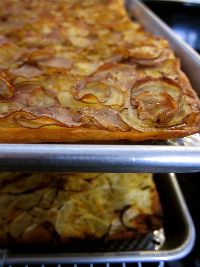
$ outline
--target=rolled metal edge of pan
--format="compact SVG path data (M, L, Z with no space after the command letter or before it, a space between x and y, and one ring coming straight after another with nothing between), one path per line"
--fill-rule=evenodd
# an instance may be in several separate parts
M72 172L76 171L85 172L152 172L161 173L174 172L178 173L200 171L200 147L168 146L156 146L124 145L65 145L32 144L28 145L21 144L15 145L8 144L10 145L0 145L0 170L3 171L53 171L62 172L67 171Z
M164 0L166 2L174 2L178 3L191 4L200 4L200 0ZM156 2L159 2L163 0L153 0Z
M200 68L200 56L193 48L188 45L177 35L176 35L174 31L154 13L144 4L139 0L126 0L127 11L137 19L139 23L143 25L145 29L154 34L162 37L168 40L172 49L175 53L181 60L182 66L184 70L188 76L194 89L200 97L200 74L199 76Z
M169 184L172 192L174 192L174 197L177 201L178 206L181 210L183 220L187 229L187 233L181 245L169 250L148 251L111 252L95 253L86 253L82 254L78 253L68 254L70 253L41 254L33 255L27 254L19 255L15 254L8 250L4 252L4 264L47 264L49 263L54 264L58 263L62 264L67 263L104 263L111 262L109 263L120 262L148 262L165 261L176 260L184 257L191 251L195 241L195 230L193 222L184 199L177 181L175 174L167 174L164 178L168 179Z
M169 182L174 190L175 190L179 206L181 209L182 215L184 219L185 225L186 223L187 233L188 237L186 238L182 244L183 245L178 246L178 247L168 251L163 251L164 253L169 254L163 257L161 255L160 260L175 260L183 258L190 253L195 243L195 236L196 236L194 224L191 216L186 203L179 185L175 174L173 173L169 173L168 176Z

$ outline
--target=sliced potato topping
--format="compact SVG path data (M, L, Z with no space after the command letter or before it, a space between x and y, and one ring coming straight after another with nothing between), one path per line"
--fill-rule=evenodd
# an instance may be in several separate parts
M140 82L133 87L131 93L131 104L137 111L139 119L149 119L156 123L161 123L170 120L171 116L174 116L176 112L178 112L179 106L178 108L178 103L181 99L181 90L178 86L174 84L169 80L152 80L148 79L148 81Z
M54 106L56 104L56 100L55 97L47 92L42 88L37 88L33 90L28 100L28 104L31 106L40 107L47 107Z
M107 101L110 96L110 90L109 86L105 85L104 83L98 82L91 82L89 83L88 83L80 90L78 95L78 99L83 101L84 102L92 103L103 102L103 103Z
M85 239L125 239L134 237L137 234L148 233L163 226L160 219L161 209L158 202L155 203L156 189L151 174L89 173L2 173L0 176L0 205L1 211L0 215L1 233L1 239L10 244L33 244L42 243L55 244L67 242L72 238ZM150 224L146 222L152 219L157 219L156 224Z
M129 125L141 131L155 130L160 127L166 127L178 125L183 123L186 116L190 113L191 109L187 103L183 95L182 90L177 83L170 79L166 78L152 79L154 78L147 78L137 82L133 87L131 91L130 98L130 106L126 109L121 112L121 116L124 121Z
M0 6L0 127L5 128L35 128L31 138L42 141L43 137L35 133L42 131L49 131L56 128L64 133L55 138L53 134L46 135L46 139L53 141L81 141L87 138L84 130L89 131L88 138L101 140L112 139L144 140L154 138L158 139L163 138L182 136L198 132L200 128L200 102L187 79L181 70L180 62L175 56L167 40L155 36L145 31L139 23L131 21L127 14L122 0L71 0L59 1L49 0L47 5L46 0L34 1L2 0ZM72 137L65 129L76 126L76 134ZM12 136L8 135L11 140L27 137L20 135ZM41 228L36 224L36 231ZM52 127L51 126L55 125L61 128ZM100 133L96 136L96 130Z

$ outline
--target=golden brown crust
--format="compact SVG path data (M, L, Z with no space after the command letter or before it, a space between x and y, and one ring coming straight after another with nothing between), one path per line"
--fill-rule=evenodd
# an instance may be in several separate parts
M0 72L0 142L11 143L67 142L86 141L123 140L138 141L150 139L163 139L181 137L195 133L200 132L200 101L180 67L180 63L169 46L167 41L145 32L139 24L131 21L126 13L122 0L86 0L80 1L74 0L48 1L48 8L45 0L41 0L38 6L34 0L27 1L3 0L0 4ZM19 22L19 12L21 17Z
M10 128L2 128L0 132L0 141L3 143L35 143L54 142L71 143L79 141L95 141L99 142L104 141L124 140L135 141L141 141L150 139L161 140L172 138L171 131L165 130L157 132L152 132L140 133L135 131L125 132L111 132L99 129L98 130L81 128L79 129L51 126L38 129ZM193 134L196 128L192 128L188 130L186 129L182 130L182 129L173 130L173 138L183 137L189 134Z
M142 234L146 234L162 227L162 213L158 194L151 174L100 174L96 173L92 174L86 173L61 174L45 173L5 173L0 175L0 209L1 207L0 222L1 229L0 236L0 245L33 244L53 244L59 244L68 242L72 239L106 239L111 240L132 238Z

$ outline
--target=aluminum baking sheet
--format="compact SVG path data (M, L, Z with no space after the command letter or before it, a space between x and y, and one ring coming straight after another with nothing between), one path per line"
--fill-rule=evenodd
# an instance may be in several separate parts
M162 142L147 142L133 143L127 142L115 144L107 143L103 145L95 144L0 144L0 171L55 171L60 172L69 171L122 172L189 172L200 171L200 136L198 134L190 137ZM188 75L195 90L200 96L200 57L196 52L177 37L169 27L147 8L144 4L137 0L127 0L126 5L130 16L134 16L148 31L161 36L169 40L172 48L181 59L184 70Z
M175 260L186 256L191 250L194 244L195 238L195 233L194 226L183 197L175 176L174 174L157 174L154 178L159 194L164 216L163 220L164 224L163 224L165 235L165 239L164 244L161 248L155 245L154 250L148 239L141 239L139 244L134 243L137 249L136 251L132 246L133 240L120 241L120 248L118 243L109 248L105 244L103 248L99 249L99 245L94 245L94 250L91 252L90 248L87 249L87 243L84 244L84 253L80 252L80 248L71 252L67 251L67 247L59 251L58 249L54 251L52 249L42 253L37 247L31 252L27 250L24 250L20 252L13 249L1 251L0 257L2 260L0 263L5 264L47 264L49 263L54 264L59 262L60 264L69 263L90 263L123 262L139 262L167 260ZM154 236L158 241L162 243L163 233L159 230L154 232Z

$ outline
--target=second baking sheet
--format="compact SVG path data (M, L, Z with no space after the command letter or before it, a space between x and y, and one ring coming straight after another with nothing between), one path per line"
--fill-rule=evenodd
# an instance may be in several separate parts
M4 258L6 264L21 263L53 263L60 262L58 263L75 262L79 263L88 262L102 262L145 261L149 260L153 261L164 260L171 260L180 258L186 255L191 249L194 243L195 234L192 220L190 216L179 187L174 175L161 174L163 175L155 175L155 180L162 204L164 217L164 228L166 240L163 246L160 250L152 250L152 239L151 240L151 244L148 239L138 239L135 247L131 247L131 242L129 241L121 242L120 246L116 242L112 243L108 246L99 246L98 242L93 242L93 251L91 254L91 244L88 244L88 252L87 249L87 244L84 243L85 249L84 247L85 252L81 253L77 246L73 251L67 251L67 248L51 249L48 248L37 251L37 247L32 250L17 250L10 249L6 250L2 247ZM159 234L163 233L158 231L155 235L159 239Z

